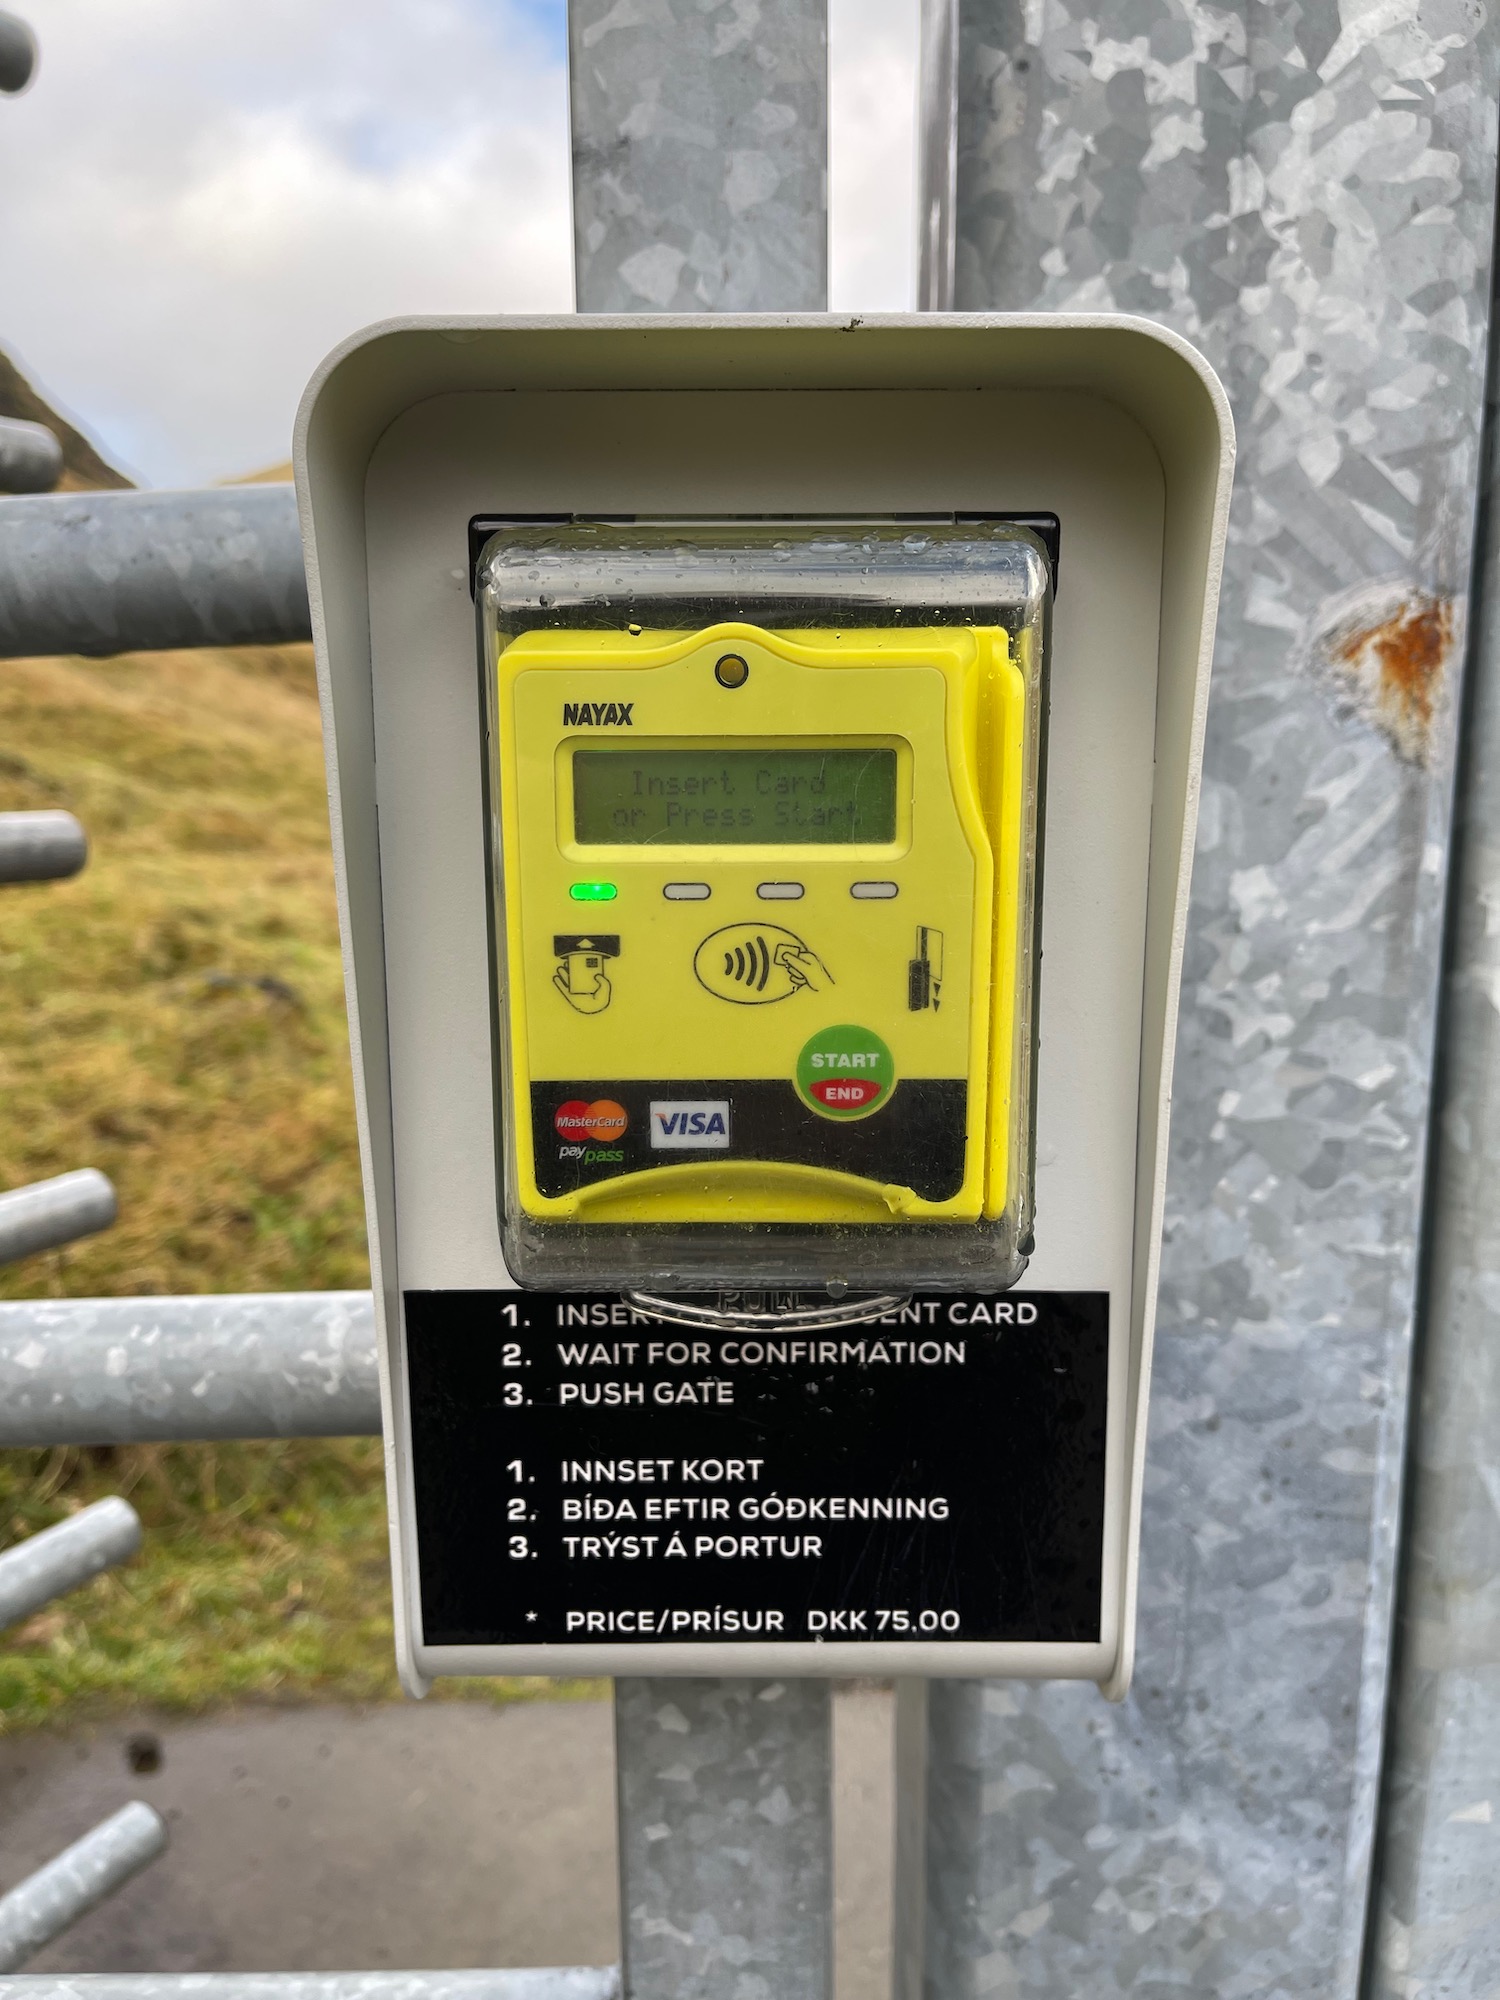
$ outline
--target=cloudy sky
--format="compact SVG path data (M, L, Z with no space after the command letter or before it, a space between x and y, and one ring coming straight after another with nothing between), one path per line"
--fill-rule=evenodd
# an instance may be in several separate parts
M284 459L299 391L322 354L354 328L394 312L567 310L571 307L564 0L61 0L8 0L35 27L43 53L36 83L19 99L0 98L0 345L129 472L150 485L188 484L233 476ZM918 0L830 0L832 303L839 308L899 309L913 302L915 56Z

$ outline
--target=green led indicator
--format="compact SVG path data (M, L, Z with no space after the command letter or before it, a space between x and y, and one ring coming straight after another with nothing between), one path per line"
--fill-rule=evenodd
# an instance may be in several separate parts
M614 900L617 895L617 886L611 882L593 881L591 882L575 882L570 887L570 895L573 900L581 902L606 902Z

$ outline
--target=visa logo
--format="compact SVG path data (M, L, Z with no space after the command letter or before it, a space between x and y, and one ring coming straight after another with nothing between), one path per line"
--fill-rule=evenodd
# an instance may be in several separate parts
M728 1150L730 1142L730 1106L728 1101L700 1101L672 1102L652 1101L650 1105L650 1142L654 1149Z

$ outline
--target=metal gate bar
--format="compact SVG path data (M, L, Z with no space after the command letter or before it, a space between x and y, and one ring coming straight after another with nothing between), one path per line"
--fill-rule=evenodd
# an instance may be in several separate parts
M295 495L290 485L269 484L178 492L88 492L0 498L0 658L71 654L105 657L130 651L288 643L310 639L311 628Z
M0 1448L177 1441L380 1434L381 1420L372 1297L368 1291L26 1301L0 1304Z
M931 1995L1246 1991L1353 1996L1358 1983L1380 1750L1459 678L1480 436L1495 176L1494 114L1500 22L1454 5L1199 6L1191 0L1056 1L958 0L955 306L1144 311L1196 340L1226 379L1239 425L1241 464L1225 577L1183 1001L1144 1537L1141 1645L1133 1699L1111 1712L1085 1689L932 1687L921 1937L906 1943Z
M51 810L0 812L0 884L66 879L78 873L87 861L87 838L81 823L69 811Z
M45 1604L134 1555L141 1545L141 1524L133 1508L122 1498L110 1495L75 1514L0 1551L0 1628L18 1624Z
M167 1847L167 1827L159 1815L145 1802L132 1801L96 1826L0 1898L0 1973L12 1973L157 1858Z
M111 1227L117 1218L117 1199L111 1182L96 1169L82 1169L0 1193L0 1263L15 1261Z
M319 1973L280 1973L21 1975L4 1980L5 2000L621 2000L620 1974L615 1966L489 1970L369 1971Z

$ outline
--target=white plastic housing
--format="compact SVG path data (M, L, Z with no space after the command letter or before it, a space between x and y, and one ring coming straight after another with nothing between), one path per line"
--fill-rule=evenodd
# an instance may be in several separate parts
M1147 321L1107 316L760 316L753 319L574 318L391 322L352 337L319 369L299 413L295 455L318 658L382 1370L401 1669L415 1692L435 1673L923 1673L1091 1678L1120 1693L1130 1678L1140 1489L1158 1263L1171 1063L1208 675L1232 464L1231 417L1218 379L1186 342ZM929 1642L427 1647L420 1627L400 1299L407 1289L508 1288L497 1219L483 817L466 525L479 514L917 514L955 509L1055 511L1064 525L1053 647L1036 1138L1037 1247L1026 1288L1108 1292L1111 1327L1103 1620L1098 1644L1057 1646Z

